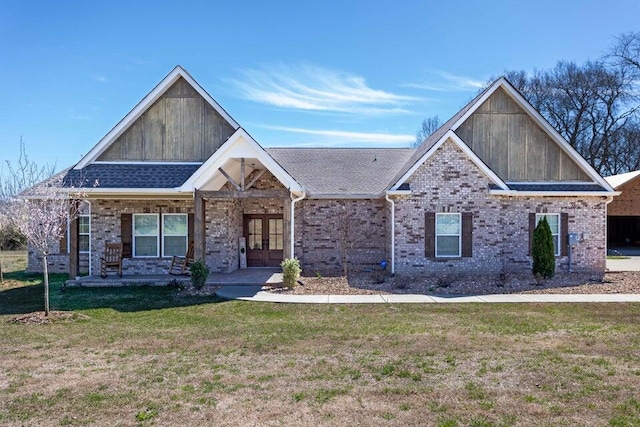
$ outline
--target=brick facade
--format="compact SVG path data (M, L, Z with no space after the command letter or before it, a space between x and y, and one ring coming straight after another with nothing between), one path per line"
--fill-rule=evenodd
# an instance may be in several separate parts
M396 198L396 272L400 274L493 274L503 272L530 272L529 239L529 213L567 213L569 217L568 232L585 233L585 240L575 246L572 254L574 271L603 272L605 268L605 238L606 216L605 201L598 197L513 197L489 195L489 179L453 142L447 141L409 179L412 195ZM462 258L425 258L425 212L472 212L473 218L472 257ZM560 271L567 268L568 257L558 257L556 267Z
M345 200L305 199L295 205L295 255L301 262L302 267L306 272L317 271L321 273L343 271L343 256L346 254L350 271L376 268L382 260L388 258L387 246L389 241L388 224L388 215L389 209L386 201L382 199L349 199Z
M615 197L612 202L608 205L608 216L640 216L640 177L638 177L616 189L622 192L620 195Z
M573 248L573 266L576 271L603 272L605 267L605 201L599 197L519 197L491 195L489 189L490 179L454 144L447 140L410 178L411 196L395 196L395 260L397 274L493 274L503 272L529 272L531 260L529 254L529 213L568 213L568 232L585 233L585 239ZM390 260L390 203L381 199L305 199L295 204L295 254L307 273L342 272L345 253L350 271L377 268L383 259ZM239 268L238 240L243 234L243 214L283 214L288 201L277 199L210 199L205 202L206 263L212 272L230 272ZM121 241L120 216L124 213L193 213L193 200L146 200L100 199L91 201L92 263L93 274L99 273L99 260L106 242ZM425 253L425 212L472 212L472 256L446 259L426 258ZM130 258L123 261L124 274L150 274L167 273L171 258ZM50 272L68 272L68 255L50 255ZM273 175L266 172L253 189L268 189L283 188ZM41 271L41 262L29 251L29 271ZM567 268L568 260L566 256L556 260L559 272Z

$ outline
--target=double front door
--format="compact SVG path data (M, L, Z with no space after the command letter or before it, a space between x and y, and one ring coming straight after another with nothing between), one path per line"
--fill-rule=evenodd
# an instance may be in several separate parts
M259 214L248 214L244 216L244 236L246 240L247 252L247 267L278 267L283 259L284 235L283 228L284 224L282 215Z

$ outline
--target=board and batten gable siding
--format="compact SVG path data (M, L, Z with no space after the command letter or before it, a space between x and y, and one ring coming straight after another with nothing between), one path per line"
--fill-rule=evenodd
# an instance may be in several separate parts
M467 120L456 129L457 134L503 181L512 182L573 181L592 181L576 164L549 136L502 88L498 88Z
M233 133L234 129L186 80L180 78L141 116L96 160L101 161L185 161L202 162L211 156Z

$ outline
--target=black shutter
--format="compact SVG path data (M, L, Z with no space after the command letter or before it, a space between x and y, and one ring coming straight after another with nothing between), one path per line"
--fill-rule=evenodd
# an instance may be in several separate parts
M529 248L528 255L532 254L533 239L533 235L536 225L536 214L534 213L530 213L529 216Z
M123 258L132 258L132 214L121 214L121 239L123 246Z
M188 217L188 245L190 245L194 243L194 214L189 212Z
M473 213L469 212L462 212L462 257L472 257L473 233Z
M65 220L65 222L61 228L61 233L59 241L59 254L67 254L68 241L67 238L69 229L68 225Z
M425 212L425 257L430 258L435 257L435 218L436 216L434 212Z
M568 213L560 213L560 234L559 236L560 240L559 244L561 249L561 256L568 256Z

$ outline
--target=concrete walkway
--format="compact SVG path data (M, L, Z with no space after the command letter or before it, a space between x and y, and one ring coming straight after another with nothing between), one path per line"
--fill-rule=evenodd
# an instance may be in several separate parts
M301 295L279 294L262 291L262 286L232 286L227 285L220 288L216 293L221 298L231 300L238 300L260 302L322 304L326 303L337 304L403 303L539 303L543 302L560 303L617 302L640 302L640 294L504 294L469 296L431 296L416 294L390 294L368 295Z

